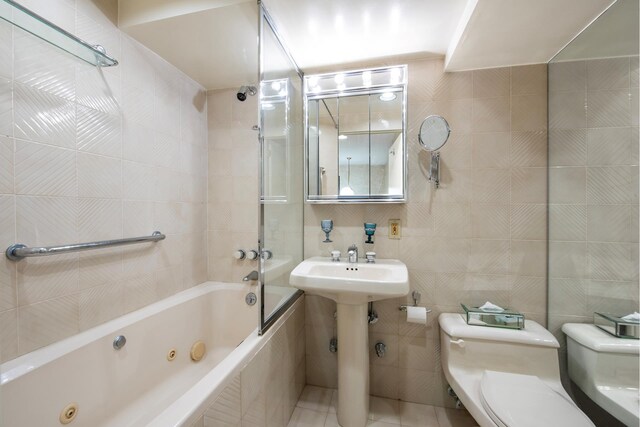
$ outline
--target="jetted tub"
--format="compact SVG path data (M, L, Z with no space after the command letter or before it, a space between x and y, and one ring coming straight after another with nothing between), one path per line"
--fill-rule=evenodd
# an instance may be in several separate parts
M206 282L136 311L8 362L1 365L0 425L7 427L61 426L62 411L67 407L68 417L75 409L76 417L69 425L74 427L189 426L204 412L226 385L263 345L277 324L262 337L258 336L256 326L259 319L259 302L251 307L245 303L247 292L259 292L256 286ZM190 354L192 345L200 340L204 342L207 352L199 362L193 361ZM119 335L126 336L126 344L119 350L113 349L114 338ZM174 349L176 357L170 360Z

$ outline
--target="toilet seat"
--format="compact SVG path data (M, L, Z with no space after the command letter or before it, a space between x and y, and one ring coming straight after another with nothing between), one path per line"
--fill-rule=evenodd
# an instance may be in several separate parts
M572 427L593 426L588 417L578 409L576 405L547 385L536 376L492 371L485 370L480 383L480 394L482 406L493 421L500 427L537 427L541 426L552 427Z

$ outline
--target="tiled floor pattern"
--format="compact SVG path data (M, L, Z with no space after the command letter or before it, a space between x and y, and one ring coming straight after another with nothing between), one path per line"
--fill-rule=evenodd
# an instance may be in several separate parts
M422 427L473 427L478 425L466 410L457 410L376 397L372 396L370 400L370 412L367 427L394 427L399 426ZM336 410L337 402L337 390L306 385L290 420L288 427L340 427L337 420Z

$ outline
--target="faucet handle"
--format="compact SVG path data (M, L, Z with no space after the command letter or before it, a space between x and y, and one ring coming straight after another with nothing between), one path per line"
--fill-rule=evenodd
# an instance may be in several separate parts
M330 252L331 256L331 261L335 262L339 262L340 260L341 252L338 250L334 250Z
M371 251L365 253L366 257L366 262L369 263L375 263L376 255L376 253Z

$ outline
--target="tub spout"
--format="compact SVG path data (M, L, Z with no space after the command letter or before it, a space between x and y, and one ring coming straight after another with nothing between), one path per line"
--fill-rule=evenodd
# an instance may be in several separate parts
M250 272L247 276L245 276L242 280L246 282L247 281L255 281L259 279L259 275L257 271L253 270L255 271Z

